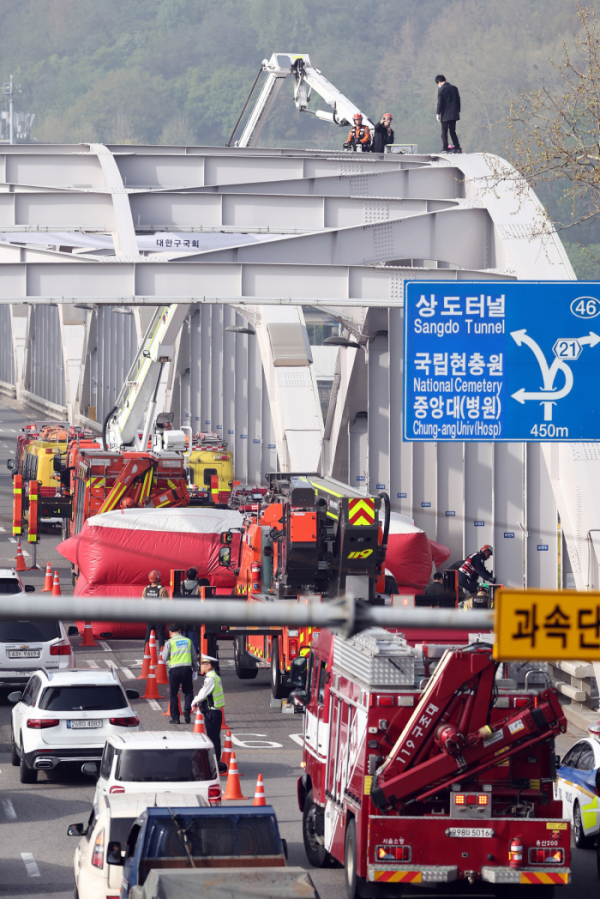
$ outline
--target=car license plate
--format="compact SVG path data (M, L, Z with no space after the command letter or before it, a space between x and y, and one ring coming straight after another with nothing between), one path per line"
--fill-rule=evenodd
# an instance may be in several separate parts
M490 828L450 828L446 831L446 835L450 837L467 838L490 838L494 836L494 831Z
M41 653L40 650L8 650L8 658L40 658Z
M98 719L87 719L83 720L71 720L67 721L67 727L73 729L79 729L100 728L102 725L102 721Z

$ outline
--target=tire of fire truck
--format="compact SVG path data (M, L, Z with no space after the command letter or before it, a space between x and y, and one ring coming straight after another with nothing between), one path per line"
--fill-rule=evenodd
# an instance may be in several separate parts
M245 637L241 635L234 638L234 661L236 674L238 678L242 680L255 679L258 673L258 668L255 664L253 667L243 667L243 663L247 654L245 650Z
M275 699L283 699L288 697L291 690L291 685L284 685L283 681L285 676L281 674L280 667L280 642L279 638L273 637L272 641L271 660L271 686L272 694Z
M318 868L334 866L335 861L318 840L316 830L318 814L323 814L323 810L313 802L313 793L311 789L307 794L303 809L303 814L302 829L305 852L309 862L312 866Z
M580 849L586 849L593 848L595 841L595 836L591 837L586 836L584 830L580 807L578 802L575 802L573 809L573 836L575 846Z
M355 821L352 817L347 824L345 840L345 857L344 876L347 899L363 899L378 896L381 892L377 885L368 883L365 878L359 877L357 873L358 862L356 828ZM394 885L394 897L400 897L402 890L401 886Z

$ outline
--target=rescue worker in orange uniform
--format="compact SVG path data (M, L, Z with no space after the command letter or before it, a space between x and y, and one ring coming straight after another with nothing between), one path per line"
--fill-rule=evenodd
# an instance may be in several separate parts
M350 129L347 142L342 146L346 149L350 149L355 150L358 145L362 146L363 151L369 150L371 141L371 133L369 127L363 124L363 118L360 113L356 113L353 117L354 123L354 127Z

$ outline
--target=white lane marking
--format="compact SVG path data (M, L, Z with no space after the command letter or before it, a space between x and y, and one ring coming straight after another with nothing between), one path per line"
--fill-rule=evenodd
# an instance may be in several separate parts
M125 667L121 667L121 671L125 677L126 680L131 680L136 679L134 675L129 669Z
M304 739L303 734L291 734L287 736L289 736L291 740L292 740L296 743L301 747L304 748Z
M12 537L9 537L8 539L10 543L16 544L17 542L16 538Z
M143 664L143 659L134 659L132 660L125 660L125 664L128 665L132 665L135 667L141 667Z
M17 821L17 816L12 802L9 798L0 800L6 819L12 821Z
M118 671L120 666L116 665L113 661L108 660L104 660L104 663L108 666L106 667L114 669Z
M240 740L238 736L232 733L232 740L235 745L241 748L248 749L272 749L283 748L282 744L277 742L263 739ZM244 733L239 736L257 738L266 737L266 734L252 733Z
M5 532L5 528L1 526L0 527L0 532Z
M20 854L23 861L25 865L27 872L30 877L41 877L40 871L32 853L28 852L21 852Z
M90 668L97 669L100 667L98 663L94 660L83 659L82 661L87 664L88 664Z
M110 646L109 646L107 642L98 640L98 642L105 652L112 652L112 650Z
M161 707L157 700L153 699L146 699L146 700L153 710L161 711Z

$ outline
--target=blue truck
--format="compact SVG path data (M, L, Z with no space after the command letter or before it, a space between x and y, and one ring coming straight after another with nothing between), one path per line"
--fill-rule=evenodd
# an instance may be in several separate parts
M169 807L167 792L164 806L147 808L134 822L124 845L117 841L109 842L107 849L107 864L123 866L120 899L130 899L132 888L143 885L152 870L210 868L263 868L286 867L287 848L280 835L275 813L273 807Z

